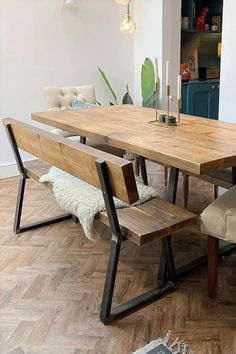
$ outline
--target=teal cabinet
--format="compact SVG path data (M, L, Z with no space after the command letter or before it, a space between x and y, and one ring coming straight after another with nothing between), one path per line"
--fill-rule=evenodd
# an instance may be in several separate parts
M187 83L183 83L182 88L182 113L192 115L208 118L214 119L218 119L219 101L219 81L214 80L212 81L208 81L194 80L196 81L191 81Z

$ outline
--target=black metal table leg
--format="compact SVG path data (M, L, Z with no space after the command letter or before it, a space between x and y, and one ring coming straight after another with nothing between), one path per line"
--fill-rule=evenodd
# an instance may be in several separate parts
M177 190L178 185L179 169L177 168L171 167L170 169L169 180L167 196L167 201L173 204L175 204L176 200Z
M148 180L146 166L146 161L144 157L140 156L139 155L140 166L141 172L141 176L145 185L148 185Z
M80 139L80 143L85 145L86 143L86 137L81 136Z
M235 166L233 167L232 168L232 182L234 186L236 183L236 166Z
M161 253L160 264L158 274L158 283L160 284L164 284L169 281L173 281L175 277L175 267L172 248L171 241L171 236L167 236L169 237L165 237L162 241L162 249ZM176 199L178 182L179 170L178 168L171 167L170 169L169 180L168 186L167 199L170 203L175 204Z

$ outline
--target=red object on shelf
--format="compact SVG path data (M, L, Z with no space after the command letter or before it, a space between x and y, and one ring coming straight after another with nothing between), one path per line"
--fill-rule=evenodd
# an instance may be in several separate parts
M206 6L202 11L200 15L196 18L195 23L195 29L198 30L204 30L206 18L207 15L209 10Z
M189 69L189 65L186 63L182 63L184 64L180 64L180 73L182 77L182 81L187 81L191 80L191 74Z

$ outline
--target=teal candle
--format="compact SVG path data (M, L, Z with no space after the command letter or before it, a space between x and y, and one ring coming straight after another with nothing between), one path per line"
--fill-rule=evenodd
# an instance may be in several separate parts
M176 124L176 117L172 116L168 116L170 117L167 117L166 122L167 123L171 125L172 123L172 125Z
M159 117L159 121L162 123L165 123L166 121L166 115L160 115Z

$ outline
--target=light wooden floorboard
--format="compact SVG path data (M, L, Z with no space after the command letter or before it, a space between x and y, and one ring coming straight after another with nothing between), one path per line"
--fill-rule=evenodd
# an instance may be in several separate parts
M149 342L164 335L168 330L172 330L172 337L178 336L187 342L196 354L236 354L236 253L232 254L220 263L218 295L216 300L208 299L206 289L207 283L205 266L178 282L176 291L147 307L106 327L98 320L109 246L109 231L105 226L97 225L102 234L102 240L94 244L85 239L80 226L69 220L61 223L17 235L13 234L12 227L18 179L0 180L0 353L29 354L78 354L107 353L128 354ZM140 248L129 242L123 244L114 301L120 303L155 286L157 268L160 255L160 245L157 240ZM61 213L51 193L34 181L27 181L27 189L24 208L23 220L30 222ZM178 234L174 242L174 251L177 263L182 264L205 253L206 248L206 238L194 232L190 237L191 230ZM213 198L212 186L205 182L199 181L193 178L190 183L190 199L189 208L197 213L210 203ZM163 169L151 164L149 170L150 181L159 187L161 196L166 192L163 186ZM181 179L180 179L178 204L181 204Z

